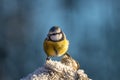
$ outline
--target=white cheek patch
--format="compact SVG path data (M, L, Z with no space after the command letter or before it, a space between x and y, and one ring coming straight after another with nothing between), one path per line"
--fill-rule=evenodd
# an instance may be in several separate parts
M55 40L56 41L62 39L62 34L58 34L50 36L51 40Z

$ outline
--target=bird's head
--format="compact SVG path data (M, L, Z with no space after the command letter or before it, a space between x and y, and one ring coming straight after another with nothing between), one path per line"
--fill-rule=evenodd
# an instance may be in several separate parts
M57 26L53 26L52 29L51 27L48 33L48 39L55 42L60 41L64 39L64 34L61 29L61 28Z

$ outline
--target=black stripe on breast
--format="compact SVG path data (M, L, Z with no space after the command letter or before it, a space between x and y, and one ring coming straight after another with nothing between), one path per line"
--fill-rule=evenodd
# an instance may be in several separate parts
M56 55L58 55L58 52L56 48L54 46L53 50L54 49Z

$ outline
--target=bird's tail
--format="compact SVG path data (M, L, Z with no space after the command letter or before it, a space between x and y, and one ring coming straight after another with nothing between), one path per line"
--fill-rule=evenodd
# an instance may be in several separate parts
M61 62L67 65L73 66L72 67L76 70L78 70L80 68L80 64L69 55L67 51L63 56Z
M68 56L68 57L72 58L68 53L67 51L64 55Z

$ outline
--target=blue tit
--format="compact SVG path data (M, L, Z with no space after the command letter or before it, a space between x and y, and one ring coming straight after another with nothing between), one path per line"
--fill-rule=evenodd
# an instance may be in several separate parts
M69 46L69 42L66 37L65 33L61 30L61 28L57 26L53 26L49 31L47 37L45 39L43 44L44 50L47 56L46 60L49 60L50 57L59 56L57 57L64 55L67 51Z

